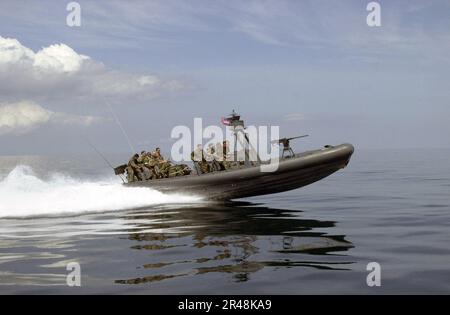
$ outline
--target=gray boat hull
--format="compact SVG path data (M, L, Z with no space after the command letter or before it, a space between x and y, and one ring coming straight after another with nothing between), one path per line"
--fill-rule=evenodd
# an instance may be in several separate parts
M249 167L199 175L192 175L161 179L135 182L124 184L128 186L153 188L161 192L191 194L214 200L228 200L277 193L295 189L305 186L324 178L339 170L347 165L355 148L350 144L341 144L341 145L324 148L299 154L294 157L280 160L278 169L274 172L261 172L260 166Z

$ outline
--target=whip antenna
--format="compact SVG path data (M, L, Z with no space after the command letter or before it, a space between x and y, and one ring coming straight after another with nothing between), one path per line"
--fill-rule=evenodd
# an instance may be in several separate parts
M107 159L92 143L86 138L85 139L88 143L99 156L106 162L108 166L114 170L116 170L115 169ZM119 173L119 176L121 179L124 184L125 182L125 181Z
M115 121L121 130L129 146L132 153L133 154L136 152L125 130L119 120L112 108L110 104L107 100L103 95L103 99L108 107Z

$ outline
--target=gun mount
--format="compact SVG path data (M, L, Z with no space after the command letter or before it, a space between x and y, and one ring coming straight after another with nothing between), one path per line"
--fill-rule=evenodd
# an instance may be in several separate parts
M293 150L290 146L290 140L306 137L310 135L300 135L302 136L298 136L289 138L283 138L276 140L272 141L273 145L274 144L278 143L283 145L282 158L284 158L286 153L288 153L287 157L293 157L295 156L295 152Z

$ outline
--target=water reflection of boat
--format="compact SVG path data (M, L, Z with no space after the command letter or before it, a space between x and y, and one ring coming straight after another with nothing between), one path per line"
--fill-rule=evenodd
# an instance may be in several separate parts
M300 218L300 211L270 208L247 203L232 203L210 206L200 206L156 212L137 211L127 215L126 219L141 223L134 227L127 239L133 241L132 250L151 251L153 255L146 255L146 261L136 268L144 270L142 276L129 279L116 280L116 283L127 284L137 284L164 280L176 277L203 275L213 273L231 274L234 281L247 281L251 274L266 268L283 268L304 267L335 270L346 270L351 262L343 253L354 246L341 235L329 235L322 231L334 227L336 222ZM136 232L137 229L146 232Z

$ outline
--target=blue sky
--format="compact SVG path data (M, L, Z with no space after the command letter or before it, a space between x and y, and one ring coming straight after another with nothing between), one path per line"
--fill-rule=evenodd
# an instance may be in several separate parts
M305 147L315 147L330 143L351 142L361 148L449 147L450 121L450 1L381 1L381 27L369 27L366 22L368 1L80 1L82 27L67 27L66 1L46 1L32 2L7 0L0 3L0 36L4 39L16 39L20 44L3 41L22 54L19 61L4 56L0 74L0 105L14 119L18 109L40 114L34 126L0 128L0 154L69 152L90 150L78 135L86 135L107 151L127 150L126 144L104 103L105 96L137 147L154 146L170 147L170 129L177 124L192 125L192 117L203 117L207 123L217 123L220 117L236 109L252 124L272 123L281 125L281 134L308 133L312 136L303 142ZM52 58L68 55L62 62L80 62L80 68L59 71ZM55 44L63 44L69 48L58 47L38 53L41 49ZM23 63L35 65L25 67Z

